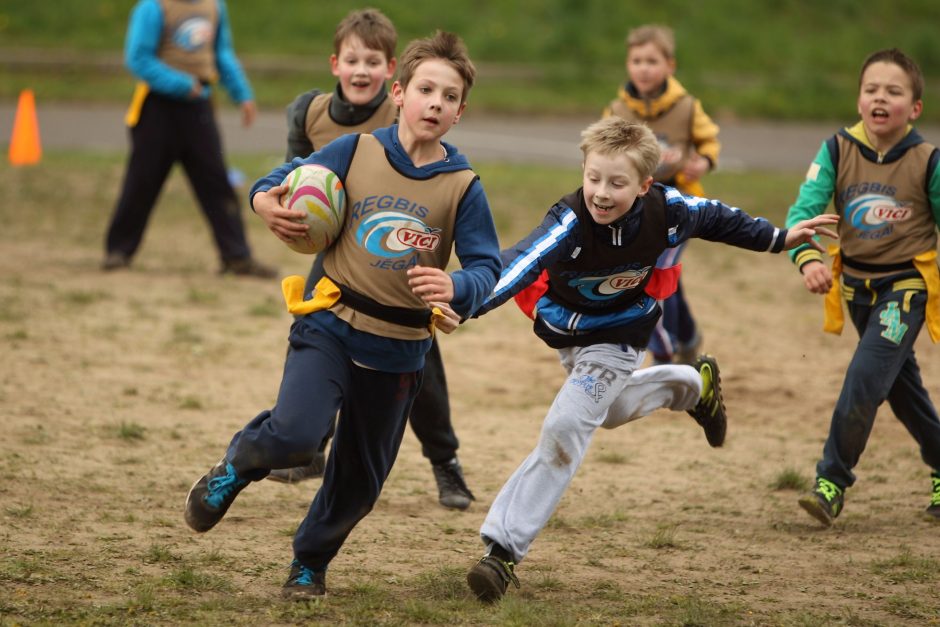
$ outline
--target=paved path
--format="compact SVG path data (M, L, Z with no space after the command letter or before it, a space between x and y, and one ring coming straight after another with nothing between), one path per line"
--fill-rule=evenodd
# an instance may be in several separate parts
M576 165L580 163L579 132L593 120L587 118L531 119L500 116L475 116L472 108L447 137L474 161L530 162L553 165ZM782 123L722 121L720 137L723 145L720 168L727 170L755 170L802 173L816 153L823 139L836 130L838 125L829 123ZM56 104L44 105L40 102L37 107L42 144L45 149L86 149L106 151L125 151L127 146L126 130L122 124L124 107ZM286 129L283 111L263 111L250 129L241 128L235 109L224 109L220 117L226 150L232 153L270 153L275 157L283 157ZM5 145L9 142L15 111L15 103L0 103L0 139ZM921 127L921 132L931 143L940 144L940 127Z

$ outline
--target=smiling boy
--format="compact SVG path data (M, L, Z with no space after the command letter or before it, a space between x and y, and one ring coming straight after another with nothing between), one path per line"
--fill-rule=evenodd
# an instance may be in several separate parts
M497 237L485 193L465 157L441 139L463 113L476 72L459 37L439 32L434 37L413 41L402 55L399 78L392 86L392 99L400 111L401 123L369 134L347 134L307 157L284 164L256 182L250 193L255 209L270 210L287 187L280 185L287 173L303 164L317 164L333 170L344 183L349 211L339 240L323 254L324 275L309 301L288 302L290 310L303 313L291 327L289 351L276 404L258 415L233 437L223 459L191 487L184 516L191 529L205 533L219 522L242 489L276 469L307 464L341 411L321 486L294 537L294 557L283 593L286 598L303 599L326 595L325 571L357 523L372 509L395 460L435 326L450 331L452 320L438 318L438 313L466 315L478 308L495 283L499 269ZM425 206L429 212L420 218L394 204L380 213L355 211L370 196L387 196L401 200L401 207ZM403 230L436 234L434 247L401 247L398 233ZM455 249L462 268L449 274L443 270Z
M549 278L543 294L533 300L534 332L557 351L568 376L547 414L537 446L501 488L479 532L488 551L466 576L472 592L485 603L501 599L511 581L519 586L514 569L551 516L584 457L597 427L614 428L662 408L688 412L702 425L712 446L723 444L726 422L716 359L705 354L694 365L666 365L640 369L651 332L661 314L658 300L675 288L675 278L654 268L657 257L665 250L695 236L757 251L779 252L810 240L816 232L835 235L820 225L835 223L836 216L820 216L784 231L718 201L681 195L677 190L653 182L652 173L659 162L659 142L646 126L610 117L590 125L582 134L583 170L582 187L558 201L530 235L502 253L503 270L498 284L476 315L483 315L535 283L544 270Z

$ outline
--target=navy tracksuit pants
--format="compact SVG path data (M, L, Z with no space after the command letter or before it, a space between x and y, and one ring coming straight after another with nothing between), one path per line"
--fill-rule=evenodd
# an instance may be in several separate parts
M871 281L868 287L864 281L843 275L843 284L854 292L848 308L851 319L860 336L860 340L846 373L842 389L834 410L828 438L824 446L823 457L817 464L817 474L844 488L854 485L855 476L852 470L858 462L870 435L878 407L887 400L893 412L918 443L923 461L935 471L940 471L940 422L936 409L923 385L913 346L925 320L926 292L922 290L894 289L899 278L919 278L915 275L895 276Z
M120 253L129 258L135 254L140 245L155 203L174 163L180 162L211 228L217 248L223 261L247 259L251 253L246 237L239 204L228 178L223 158L221 141L211 101L205 100L181 101L150 92L143 104L137 125L130 129L131 147L122 188L108 228L105 245L107 253Z
M444 463L456 457L459 446L459 442L452 423L446 375L438 342L436 336L425 359L425 366L422 377L422 384L415 399L409 421L413 431L421 444L423 455L433 464ZM317 255L305 284L305 294L310 295L316 284L325 274L322 255ZM324 451L333 435L332 428L318 446L318 451Z
M341 412L321 486L294 538L294 556L309 569L322 570L326 568L357 523L372 510L397 456L409 412L420 382L420 372L392 373L363 368L354 364L337 339L308 325L303 318L292 325L289 350L276 404L273 408L262 412L232 438L226 457L242 478L260 481L271 469L294 467L309 463L320 442L332 426L337 409Z

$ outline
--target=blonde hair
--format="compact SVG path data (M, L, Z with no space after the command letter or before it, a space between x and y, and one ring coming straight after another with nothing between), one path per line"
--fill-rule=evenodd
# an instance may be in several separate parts
M626 121L616 115L599 120L582 131L580 147L585 159L589 153L608 155L625 154L633 163L642 180L652 175L659 163L661 151L659 143L652 131L645 124Z
M666 26L654 24L640 26L629 31L625 43L628 50L635 46L639 46L651 43L658 47L667 59L671 60L675 58L675 37L672 29Z
M398 82L404 90L413 76L418 66L427 60L438 59L445 61L455 69L463 81L464 85L461 96L461 103L465 102L475 79L476 70L470 58L465 45L460 37L455 34L438 30L432 37L411 41L400 58Z
M339 55L341 46L349 37L354 35L360 38L363 44L369 49L383 51L388 62L395 57L395 49L397 45L397 32L390 19L377 9L367 8L350 12L336 27L333 42L335 54Z

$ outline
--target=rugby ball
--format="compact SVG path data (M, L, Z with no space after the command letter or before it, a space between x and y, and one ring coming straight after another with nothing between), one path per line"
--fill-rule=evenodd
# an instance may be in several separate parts
M338 176L330 170L319 165L305 164L291 171L282 183L288 186L288 190L281 196L281 204L284 208L306 212L306 216L298 220L310 226L304 237L294 238L292 242L287 244L294 251L306 254L316 254L328 248L339 236L344 222L346 201L344 186Z

